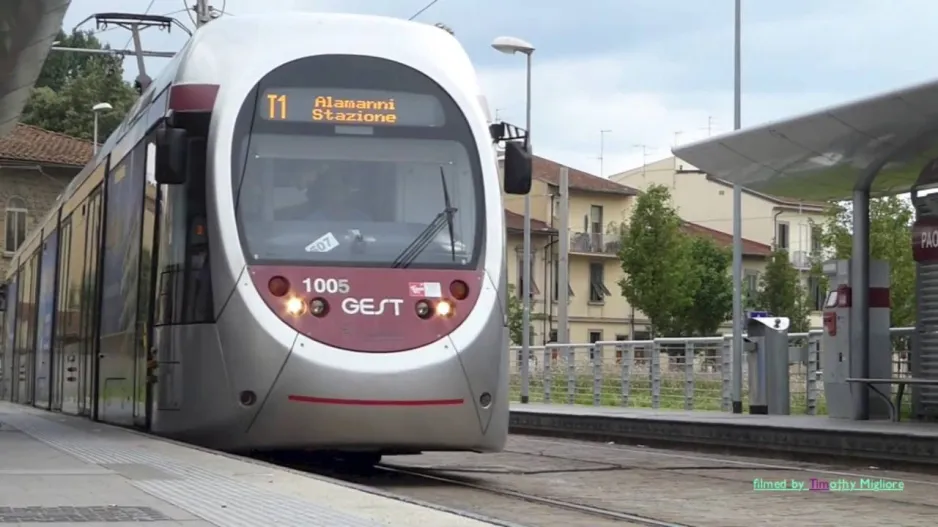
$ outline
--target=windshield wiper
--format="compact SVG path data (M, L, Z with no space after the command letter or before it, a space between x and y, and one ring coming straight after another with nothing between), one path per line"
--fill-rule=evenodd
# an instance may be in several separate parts
M444 171L442 166L440 166L444 203L444 209L431 222L402 252L392 263L391 268L406 268L427 248L444 227L448 227L450 238L450 247L453 261L456 261L455 250L454 227L453 217L458 210L451 203Z

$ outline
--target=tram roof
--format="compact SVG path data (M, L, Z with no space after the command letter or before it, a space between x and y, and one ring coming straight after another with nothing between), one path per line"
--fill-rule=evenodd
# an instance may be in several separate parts
M815 112L730 133L673 148L675 155L710 175L758 192L799 200L842 200L850 198L855 188L872 169L876 174L871 190L872 195L889 195L909 192L914 188L938 185L938 171L930 163L938 157L938 79L925 83L819 110Z

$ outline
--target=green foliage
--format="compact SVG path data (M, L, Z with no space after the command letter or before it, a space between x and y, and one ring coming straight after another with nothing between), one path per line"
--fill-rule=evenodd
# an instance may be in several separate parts
M692 237L687 244L692 265L691 270L696 276L697 287L694 292L692 307L681 316L684 323L684 334L688 336L711 336L717 334L720 326L732 316L733 292L732 275L727 272L732 262L732 252L718 246L710 239L702 237Z
M773 252L760 279L759 292L753 296L752 300L755 307L769 312L774 315L788 317L791 322L789 332L804 332L809 330L810 322L808 317L811 311L811 304L808 293L802 285L801 280L801 273L791 264L788 252L782 249L778 249Z
M516 293L516 287L512 284L508 284L507 315L510 340L512 345L521 345L523 336L523 303ZM545 314L532 312L530 316L530 328L529 337L532 344L534 339L534 322L545 320Z
M890 264L891 312L891 326L910 326L915 324L915 311L916 291L915 279L916 269L911 250L911 226L914 220L914 210L908 202L896 196L872 199L870 205L870 250L872 259L885 260ZM842 206L834 206L825 221L822 237L822 245L831 258L842 259L852 258L852 211Z
M51 51L44 65L38 81L23 112L22 122L87 140L93 140L93 106L100 102L111 103L113 110L99 114L99 141L103 142L118 125L138 96L132 86L123 80L122 58L118 56L97 55L60 51ZM58 46L88 49L108 49L89 32L75 31L70 35L60 32Z
M729 255L710 240L690 237L682 231L680 218L670 203L670 194L665 186L653 185L638 197L630 222L621 228L621 248L618 254L625 276L619 283L620 289L630 304L647 316L654 336L688 336L694 334L713 335L732 309L732 281L727 275Z

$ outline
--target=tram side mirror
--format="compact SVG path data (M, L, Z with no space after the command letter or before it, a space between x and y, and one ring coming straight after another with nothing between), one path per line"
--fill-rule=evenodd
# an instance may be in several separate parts
M182 184L186 182L188 149L187 133L185 129L165 126L157 130L155 138L156 146L156 171L155 178L157 183L171 185Z
M0 287L0 312L5 312L7 303L6 301L7 293L7 286L3 283Z
M505 123L501 122L489 124L489 128L491 139L492 137L493 142L497 142L501 140L505 137Z
M530 192L532 184L532 160L523 143L515 141L505 142L504 167L504 189L507 194L524 195Z

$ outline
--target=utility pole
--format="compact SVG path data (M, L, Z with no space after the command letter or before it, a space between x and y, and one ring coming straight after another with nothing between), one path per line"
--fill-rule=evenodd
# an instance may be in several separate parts
M732 367L732 411L737 414L742 413L742 384L743 336L742 277L742 187L738 184L733 184L733 247L732 254L733 302ZM741 126L741 0L735 0L735 34L734 67L734 130L738 130Z
M610 133L612 131L607 129L602 129L604 130L600 130L601 139L600 144L600 153L598 158L600 162L600 177L604 177L604 137L606 133Z
M568 262L570 233L569 228L569 169L565 166L560 167L559 182L560 201L559 212L559 257L557 273L558 325L558 335L557 342L561 344L569 344L568 317L569 291L569 266Z

